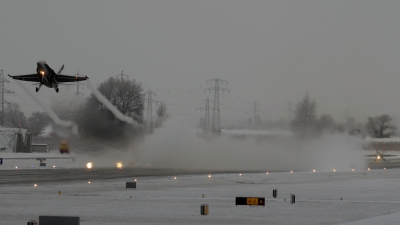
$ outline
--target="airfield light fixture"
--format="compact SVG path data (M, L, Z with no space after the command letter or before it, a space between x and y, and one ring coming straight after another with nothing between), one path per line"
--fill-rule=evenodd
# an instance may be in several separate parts
M174 180L178 179L176 178L178 177L174 177Z
M356 170L352 169L353 172Z
M208 178L211 178L211 175L208 175Z
M89 186L91 183L91 181L88 181Z
M117 162L116 165L117 169L122 169L123 167L123 163L121 162Z
M333 172L336 172L336 169L333 169Z
M270 172L266 172L267 176L269 173Z
M292 173L293 173L293 171L289 172Z
M35 182L34 187L37 187L37 184Z
M137 182L137 179L133 180L136 182Z
M366 169L369 171L370 169L371 168Z
M93 167L93 163L92 162L88 162L86 165L87 168L90 169Z
M314 168L313 172L315 173L316 171Z

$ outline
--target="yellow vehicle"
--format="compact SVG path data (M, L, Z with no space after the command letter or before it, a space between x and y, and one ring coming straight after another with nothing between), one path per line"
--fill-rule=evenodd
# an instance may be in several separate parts
M69 147L67 142L66 141L62 141L60 147L60 152L61 154L65 153L69 154Z

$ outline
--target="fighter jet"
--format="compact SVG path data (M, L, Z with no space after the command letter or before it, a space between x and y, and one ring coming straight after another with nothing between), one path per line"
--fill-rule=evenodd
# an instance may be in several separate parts
M54 88L57 93L59 90L58 86L63 83L70 82L75 82L90 79L86 76L83 77L67 75L62 75L60 74L64 68L64 65L62 66L58 72L59 73L55 73L53 69L50 68L47 64L45 60L41 60L37 62L37 67L36 72L38 72L34 74L20 75L16 75L12 76L8 74L11 78L18 80L33 82L38 82L39 87L36 87L36 91L37 93L40 89L42 85L44 85L50 88Z
M376 150L376 154L366 155L368 157L374 157L374 161L378 161L377 162L381 161L385 161L387 160L383 157L394 157L398 155L396 155L384 154L385 151L379 152L381 151Z

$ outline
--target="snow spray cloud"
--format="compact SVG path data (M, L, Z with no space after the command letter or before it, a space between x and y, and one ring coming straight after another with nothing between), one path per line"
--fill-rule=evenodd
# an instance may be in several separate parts
M40 106L41 106L50 117L53 121L56 124L60 126L67 127L71 127L73 135L79 136L78 128L77 124L72 121L65 121L60 119L51 108L49 108L42 103L37 97L36 95L35 95L30 91L19 81L16 82L33 98L33 100Z
M113 105L98 91L92 86L89 80L87 80L87 84L96 98L108 108L118 119L122 121L133 125L134 126L138 126L138 123L135 121L130 117L124 115Z
M331 171L335 169L339 171L348 171L352 169L365 169L365 159L358 140L352 138L345 134L339 134L325 135L321 138L309 141L299 141L294 137L286 136L273 138L267 137L244 136L240 137L226 134L217 135L211 134L204 134L191 126L192 122L186 120L182 118L171 118L165 122L164 126L154 130L153 134L146 136L142 142L131 146L131 164L141 167L176 169L225 170L256 171L289 171L293 170L310 171L314 169L318 171Z

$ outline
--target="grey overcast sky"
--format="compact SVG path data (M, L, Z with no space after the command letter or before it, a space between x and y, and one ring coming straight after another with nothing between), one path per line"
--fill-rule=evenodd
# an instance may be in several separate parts
M261 119L288 118L288 102L297 103L307 92L318 102L317 114L330 113L338 120L343 120L345 111L359 119L380 114L400 115L400 1L345 0L341 1L237 1L233 0L219 1L121 1L90 0L76 1L31 0L27 1L1 0L0 5L0 68L7 74L34 74L37 60L44 59L56 71L65 63L64 75L80 73L89 76L92 83L99 83L124 71L132 79L141 82L146 90L150 88L157 94L156 99L166 102L171 115L194 114L200 118L203 113L193 111L197 107L202 107L201 100L208 96L212 98L212 93L204 93L203 89L211 86L205 80L216 78L229 80L223 87L230 89L230 93L220 93L222 119L246 119L252 115L245 112L251 109L250 102L257 101L261 107ZM17 92L12 96L7 96L7 100L19 103L28 116L34 111L40 110L16 83L12 80L5 88ZM57 95L54 90L43 87L38 94L43 99L49 96L56 98L75 91L76 87L63 87ZM84 86L82 90L88 97L89 91ZM34 85L28 87L34 91Z

